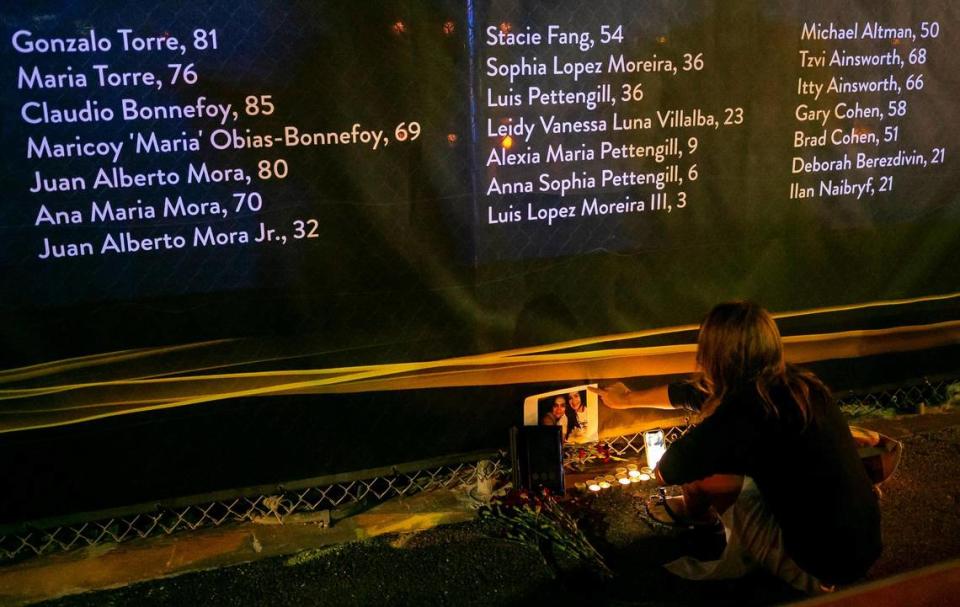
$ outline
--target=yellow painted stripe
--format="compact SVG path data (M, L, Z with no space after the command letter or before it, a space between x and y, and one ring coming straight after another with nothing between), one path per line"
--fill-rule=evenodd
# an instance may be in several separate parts
M27 403L37 395L25 395L19 399L18 415L11 419L0 418L0 433L90 421L116 415L152 411L235 398L298 393L335 393L494 385L556 381L581 381L684 373L693 371L695 344L663 346L503 357L498 354L436 361L375 366L361 371L330 375L327 370L302 371L315 377L289 383L290 373L280 372L274 377L258 373L253 379L243 374L207 376L211 386L185 382L156 380L106 382L100 387L129 388L131 399L124 404L120 395L112 395L111 400L71 403L50 407L32 407ZM786 337L784 341L788 357L793 362L855 357L887 352L906 351L960 343L960 321L950 321L937 324ZM184 392L163 395L161 389L180 385ZM252 386L243 383L252 379L268 382ZM89 410L105 408L109 410L90 415ZM150 389L158 400L151 400Z
M96 366L113 365L127 361L216 346L236 345L240 339L221 339L174 346L129 350L85 356L0 371L0 384L9 383ZM477 355L464 356L451 359L466 362L479 362L493 357L501 359L597 345L614 341L633 340L698 330L698 325L689 324L677 326L593 337ZM892 300L886 300L774 313L774 317L780 319L897 306L943 301L960 298L960 292ZM356 365L319 370L296 370L281 372L274 371L260 372L266 375L285 373L294 376L298 374L339 373L350 373L370 370L380 365ZM288 357L278 357L274 359L258 360L225 360L218 368L284 359ZM188 373L204 370L196 368L173 372L178 373ZM223 377L235 374L212 374L204 377ZM290 357L297 358L311 356L311 352ZM193 377L187 376L178 379L189 382ZM434 360L420 364L435 364Z
M234 340L216 340L164 347L133 349L93 355L84 356L37 364L29 366L0 371L0 383L9 383L95 366L100 366L165 354L173 353L227 343Z

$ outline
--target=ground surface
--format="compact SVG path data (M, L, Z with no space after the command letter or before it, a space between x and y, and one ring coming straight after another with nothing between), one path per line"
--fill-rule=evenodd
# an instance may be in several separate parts
M586 497L582 527L617 575L606 584L563 563L550 565L537 548L491 536L487 525L477 522L441 527L416 534L400 534L282 558L148 582L124 588L70 597L44 603L50 607L197 605L506 605L536 603L630 605L763 605L784 603L799 597L779 582L762 576L726 583L689 583L669 576L658 565L690 549L707 555L719 546L650 528L639 514L640 497L627 489ZM887 420L866 424L904 440L905 448L900 468L884 486L882 505L885 551L868 576L874 580L960 556L960 426L934 415L904 420Z

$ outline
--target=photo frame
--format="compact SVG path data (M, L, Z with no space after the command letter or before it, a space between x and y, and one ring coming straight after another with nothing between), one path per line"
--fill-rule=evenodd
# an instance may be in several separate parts
M524 399L524 426L561 425L561 435L564 443L580 444L598 441L599 409L598 396L587 388L595 388L597 384L584 384L532 395Z

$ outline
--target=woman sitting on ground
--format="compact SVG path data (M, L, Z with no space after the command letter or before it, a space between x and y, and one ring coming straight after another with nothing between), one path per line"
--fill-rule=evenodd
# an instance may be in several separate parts
M717 579L738 577L760 566L804 592L816 593L862 578L881 551L879 507L848 426L825 385L811 373L784 363L782 340L774 320L762 307L746 301L716 305L701 325L696 358L699 372L694 381L633 392L620 383L597 390L606 405L615 408L644 407L684 407L700 411L705 419L670 446L656 469L660 484L681 485L683 497L664 503L667 513L684 524L709 523L719 517L727 531L727 546L719 561L706 563L684 558L666 565L674 573L692 579Z

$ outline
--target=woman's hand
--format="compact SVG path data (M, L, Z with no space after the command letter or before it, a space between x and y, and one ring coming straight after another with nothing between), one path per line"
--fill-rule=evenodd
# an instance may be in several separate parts
M607 407L615 409L642 408L669 410L675 409L670 403L667 385L656 386L649 388L637 390L632 390L621 382L600 388L587 387L589 391L597 394Z
M588 387L588 390L597 394L605 406L615 409L631 408L629 396L631 392L623 382L618 382L602 388Z

